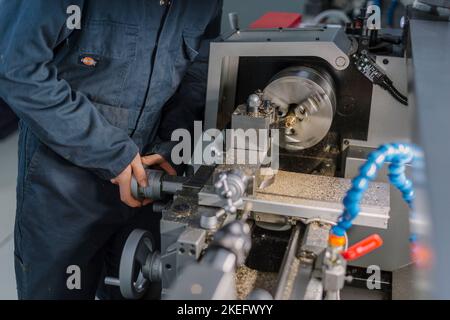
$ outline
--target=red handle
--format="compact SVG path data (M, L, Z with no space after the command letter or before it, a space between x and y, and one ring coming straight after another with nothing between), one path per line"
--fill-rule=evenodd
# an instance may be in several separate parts
M363 256L380 247L383 243L382 238L377 234L373 234L352 246L342 253L342 255L346 260L350 261L355 260Z

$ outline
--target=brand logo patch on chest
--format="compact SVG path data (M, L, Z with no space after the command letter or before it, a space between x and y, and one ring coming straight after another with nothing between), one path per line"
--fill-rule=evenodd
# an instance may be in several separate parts
M80 63L84 65L84 66L91 67L96 67L98 63L98 59L92 56L82 55L84 56L80 56Z

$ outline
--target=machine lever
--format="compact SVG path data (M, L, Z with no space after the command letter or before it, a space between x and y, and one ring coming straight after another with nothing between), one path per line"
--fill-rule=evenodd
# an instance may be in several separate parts
M367 254L380 247L383 243L382 238L378 234L374 234L357 243L349 248L345 252L341 253L345 260L350 261L355 260Z
M230 12L228 16L230 26L233 31L238 31L240 29L239 22L239 18L238 13L234 12Z
M120 287L120 280L118 278L110 277L105 277L104 282L107 285Z

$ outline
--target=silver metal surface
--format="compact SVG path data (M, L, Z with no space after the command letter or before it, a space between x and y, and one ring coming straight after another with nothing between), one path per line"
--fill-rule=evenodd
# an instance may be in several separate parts
M280 146L288 150L301 150L314 146L323 139L328 132L331 126L336 108L336 99L333 81L330 75L324 71L320 71L312 68L299 66L301 67L291 67L284 70L275 75L268 86L264 90L264 100L269 100L279 108L280 118L278 125L281 131L280 140Z
M199 264L197 265L188 265L182 274L170 289L170 294L166 297L169 300L236 300L236 287L234 274L231 272L225 272L207 265Z
M168 291L178 277L178 271L187 265L178 266L178 262L189 263L193 261L190 259L179 259L178 248L178 240L179 238L187 228L200 228L198 214L194 200L189 197L185 197L177 196L169 207L162 212L162 218L160 223L161 237L161 259L163 268L162 281L162 297L163 299L167 297ZM215 208L208 211L217 211Z
M237 130L234 139L236 140L231 142L233 147L236 149L243 149L260 151L264 153L268 152L270 145L270 131L274 116L273 115L274 112L268 113L253 112L249 114L246 105L241 105L236 108L232 115L231 122L231 128L236 130L241 129L243 134L238 134ZM249 138L248 134L252 134L253 132L255 137ZM260 134L259 130L262 130Z
M299 256L301 263L294 288L294 296L299 299L312 300L321 300L323 292L323 283L314 273L316 266L316 260L323 256L324 252L328 246L330 225L321 222L313 221L308 223L299 250Z
M261 106L262 102L260 96L256 94L252 94L248 97L247 104L247 112L253 113L257 113L260 106Z
M318 218L335 221L343 211L342 200L351 184L350 179L338 178L312 175L290 172L278 171L277 175L273 184L265 189L257 192L255 196L243 198L244 202L249 201L253 203L253 212L261 212L297 218ZM361 211L353 224L380 228L387 228L390 208L389 195L389 185L384 183L372 183L362 200ZM204 206L223 207L223 200L216 195L212 187L207 185L199 192L199 203Z
M237 258L235 254L228 250L222 248L218 249L214 249L212 254L209 252L207 253L201 263L206 263L212 268L226 272L233 272L236 268L237 262Z
M218 228L219 224L219 219L227 213L224 209L220 209L216 211L209 211L203 212L200 218L200 226L205 229L208 230L215 230Z
M312 258L319 256L322 252L328 245L329 231L330 233L331 226L323 223L317 222L312 222L307 225L307 228L305 234L303 237L302 242L300 249L301 251L300 256L307 258L311 257Z
M204 249L206 238L206 231L201 229L193 228L186 228L186 230L182 233L178 239L178 259L182 259L187 257L195 260L199 259L203 249Z
M448 230L450 223L450 216L448 212L450 205L449 189L450 173L448 169L448 159L450 159L450 150L448 146L450 134L450 128L449 124L450 114L449 102L450 98L450 22L445 22L410 20L411 51L412 59L409 65L409 78L413 93L410 98L416 107L415 120L416 127L414 141L422 147L426 156L426 182L422 181L417 185L418 179L414 179L417 193L425 196L420 198L425 200L432 205L428 206L422 201L417 201L416 208L423 209L422 213L429 214L432 226L432 232L427 236L434 251L435 259L431 285L433 289L433 298L444 299L450 299L450 281L448 275L448 271L450 264L450 257L448 245L450 241L450 234ZM422 214L418 210L415 214Z
M289 220L289 217L285 216L269 214L265 213L258 212L253 214L253 218L255 221L257 226L264 229L268 230L279 231L285 231L289 230L292 226Z
M316 278L311 278L308 284L306 289L306 293L304 297L304 300L322 300L323 298L323 288L322 281Z
M377 148L381 144L394 141L399 142L410 142L413 126L412 118L414 113L414 108L413 103L406 107L396 100L385 90L378 86L373 86L370 113L370 118L367 141L347 139L344 135L343 139L349 140L349 145ZM395 86L400 92L404 93L408 92L407 83L407 68L404 57L377 56L376 61L378 66L380 66L393 82Z
M325 300L339 300L339 292L343 289L346 279L345 277L346 273L346 267L345 260L341 257L342 264L334 265L328 268L326 266L323 273L323 288L326 293Z
M284 256L277 281L277 285L274 296L274 300L288 300L291 296L293 288L296 275L299 267L299 263L295 263L297 253L300 240L300 229L299 225L293 226L293 228L289 242Z

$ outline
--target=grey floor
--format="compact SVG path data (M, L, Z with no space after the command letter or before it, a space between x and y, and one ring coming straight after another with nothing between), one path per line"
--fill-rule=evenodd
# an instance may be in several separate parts
M0 140L0 300L8 300L17 299L14 273L13 258L13 234L15 210L16 203L15 198L15 192L17 169L17 145L18 135L14 134L4 140Z

